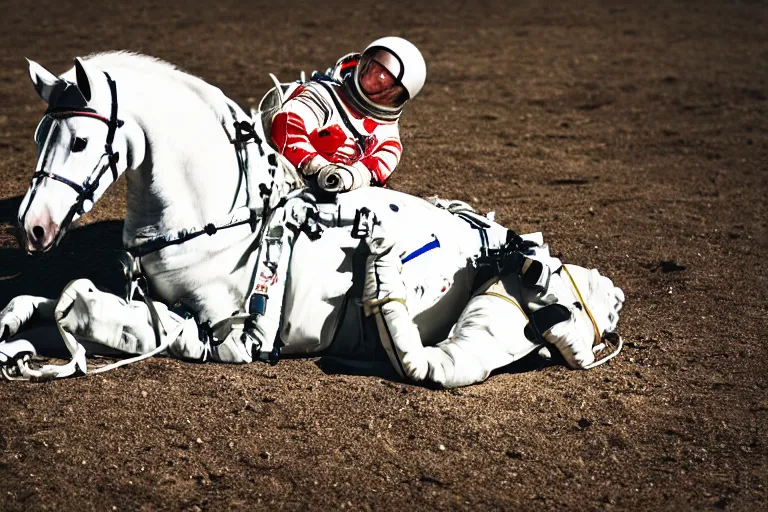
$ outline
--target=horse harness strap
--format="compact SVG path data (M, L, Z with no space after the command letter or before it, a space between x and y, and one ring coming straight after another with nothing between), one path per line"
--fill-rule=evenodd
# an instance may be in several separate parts
M272 225L276 215L283 209L288 209L288 203L294 200L303 200L308 204L313 205L314 198L303 189L298 189L281 198L275 206L270 209L262 224L258 239L258 255L252 278L247 300L244 310L249 317L246 321L241 341L245 342L249 330L253 328L258 318L266 313L270 290L271 286L277 282L278 276L278 266L286 244L289 244L290 232L295 237L301 232L305 233L310 239L316 239L320 233L317 211L314 207L305 209L301 218L293 217L293 222L278 221L278 229L273 232ZM268 361L271 365L276 365L280 359L280 351L282 344L278 334L271 351L263 352L258 344L259 353L252 353L252 360Z
M226 223L209 223L202 227L191 231L182 230L175 234L162 236L152 239L140 245L128 248L127 251L134 257L143 257L166 248L173 245L178 245L203 235L213 236L219 231L235 227L246 224L250 224L253 230L256 223L255 213L246 207L242 207L235 211Z
M38 171L32 177L48 177L66 184L73 188L79 195L78 202L92 198L93 193L98 187L100 178L109 168L112 172L113 181L117 180L119 173L116 166L120 156L112 149L116 130L124 125L124 121L118 119L118 105L116 83L107 72L103 72L109 85L111 97L111 106L109 119L88 108L74 110L68 107L49 108L45 115L53 119L64 119L74 117L85 117L98 120L106 124L108 129L105 145L105 155L108 160L107 165L101 168L95 178L91 179L95 173L91 174L84 184L80 185L56 174L46 171Z
M565 264L561 267L569 279L575 291L577 296L583 307L593 327L595 334L595 338L593 346L597 346L601 341L601 333L595 318L577 285L575 280Z
M484 221L482 217L474 212L466 211L461 211L454 214L469 224L474 229L478 231L481 244L481 254L486 255L489 249L489 243L486 229L490 228L490 224Z

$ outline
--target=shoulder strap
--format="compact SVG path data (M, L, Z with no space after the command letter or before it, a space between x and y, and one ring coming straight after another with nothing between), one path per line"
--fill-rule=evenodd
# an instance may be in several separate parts
M360 133L353 125L348 117L346 109L344 108L335 92L330 85L321 80L314 81L326 90L331 98L344 124L356 140L359 149L361 154L365 153L366 144L367 138Z

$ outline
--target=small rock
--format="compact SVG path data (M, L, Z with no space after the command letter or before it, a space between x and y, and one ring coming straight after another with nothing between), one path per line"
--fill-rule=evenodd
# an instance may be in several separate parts
M199 444L203 444L203 440L202 439L198 437L196 440L196 443Z
M440 444L439 447L438 447L440 451L445 451L446 449L446 447L442 444Z
M581 429L585 429L589 427L591 425L591 421L586 418L581 418L578 423L578 425Z

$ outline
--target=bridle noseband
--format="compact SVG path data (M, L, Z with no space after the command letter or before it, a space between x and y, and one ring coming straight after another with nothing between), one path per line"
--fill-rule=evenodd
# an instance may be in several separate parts
M118 119L118 104L116 88L116 83L107 72L104 72L111 94L111 109L109 118L99 114L94 109L87 107L75 107L69 106L49 107L45 114L44 119L58 120L76 117L85 117L95 119L106 124L108 129L105 145L105 152L99 160L99 164L106 156L108 162L99 168L98 164L81 185L61 175L42 169L33 173L33 195L40 181L34 182L35 179L49 178L62 183L74 189L77 194L77 198L62 222L56 241L57 244L65 230L76 214L82 215L86 211L84 207L87 200L93 203L93 195L98 188L101 177L106 173L107 169L111 170L113 182L117 180L119 176L117 165L120 157L119 152L113 151L113 143L117 129L124 125L124 121ZM30 197L26 210L21 218L22 223L32 201Z

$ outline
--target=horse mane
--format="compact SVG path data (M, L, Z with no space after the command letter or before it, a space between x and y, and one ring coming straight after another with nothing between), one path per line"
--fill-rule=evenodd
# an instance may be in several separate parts
M229 118L230 113L226 97L219 88L210 84L203 79L189 73L168 62L158 58L130 51L121 50L97 53L84 57L87 62L102 70L121 69L131 72L138 72L165 78L185 85L198 96L213 112L222 121Z
M137 70L144 70L150 72L155 72L162 70L171 72L176 71L184 73L174 65L158 58L130 51L120 50L122 51L114 51L95 53L84 57L84 60L89 61L103 68L110 67L125 67Z

